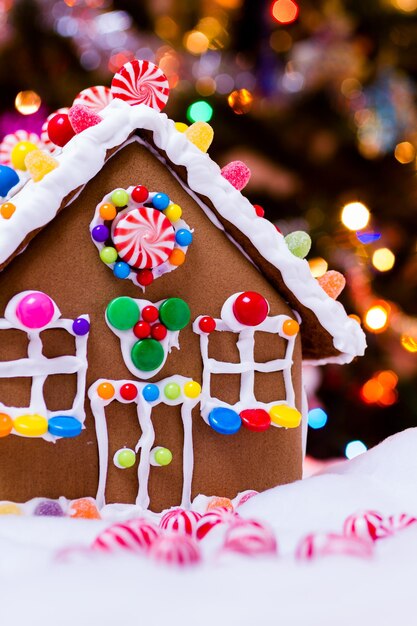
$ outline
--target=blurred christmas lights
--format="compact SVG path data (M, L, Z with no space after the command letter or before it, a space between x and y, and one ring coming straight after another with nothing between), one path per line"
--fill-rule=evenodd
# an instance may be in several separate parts
M391 270L395 263L395 256L392 251L387 248L380 248L375 250L372 256L372 263L375 268L376 269L381 272L385 272Z
M328 263L322 257L319 257L308 260L311 273L312 273L313 277L318 278L324 275L328 268Z
M271 15L278 23L283 24L289 24L293 22L297 19L299 12L299 8L296 2L292 0L275 0L271 6Z
M416 353L417 351L417 339L411 336L406 334L402 334L401 339L401 344L403 348L407 351L411 353Z
M350 460L366 452L367 451L367 447L362 441L358 440L353 440L346 445L345 450L345 456Z
M376 404L382 407L386 406L390 406L396 402L398 398L396 388L398 381L398 376L392 370L386 370L377 373L363 385L360 391L360 398L367 404Z
M308 413L308 425L314 429L318 429L322 428L326 425L328 418L327 414L324 409L320 407L315 407L317 408L310 409Z
M346 228L353 231L358 231L366 227L368 223L370 218L370 214L368 209L362 202L354 201L356 202L351 202L345 205L342 210L341 219Z
M228 103L233 112L239 115L244 114L249 112L252 106L253 100L253 96L249 90L245 89L240 89L234 91L229 94L228 99Z
M395 148L394 155L398 162L402 164L406 164L410 163L415 159L416 153L414 146L410 142L406 141L397 144Z
M388 304L382 302L372 306L366 311L364 319L364 324L366 328L370 331L374 333L378 333L383 332L387 329L388 325L389 316L390 308Z
M36 113L39 109L41 105L41 97L34 91L28 90L30 91L22 91L18 93L15 99L15 107L17 111L23 115L30 115Z
M187 119L191 122L201 121L208 122L210 121L213 115L213 108L208 102L200 100L193 103L188 107L187 112Z

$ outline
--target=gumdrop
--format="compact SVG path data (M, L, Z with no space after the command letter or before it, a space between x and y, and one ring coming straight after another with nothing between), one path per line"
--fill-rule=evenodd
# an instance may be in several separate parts
M210 500L210 501L207 506L207 511L210 511L214 509L219 507L224 508L233 512L234 508L232 501L228 498L222 497L215 497Z
M306 232L302 231L295 231L285 236L285 241L289 249L293 255L303 259L306 257L310 250L311 246L311 238Z
M207 152L213 140L214 135L214 131L208 123L201 121L197 121L190 126L184 131L184 135L188 138L188 140L192 143L203 152Z
M249 168L241 161L233 161L228 164L222 168L221 173L224 178L236 189L240 191L246 186L251 176L251 172Z
M338 299L337 298L343 290L346 284L346 280L344 276L340 273L333 270L329 270L325 274L317 279L320 285L327 295L334 299Z
M73 501L70 506L69 510L69 514L71 518L96 519L102 519L93 499L91 498L82 498Z
M53 500L44 500L37 505L34 511L34 516L46 516L61 517L65 515L59 503Z
M30 175L34 182L39 182L49 173L58 167L59 164L57 160L52 157L49 153L41 150L33 150L27 154L25 161L25 165Z
M22 509L16 504L11 502L8 502L0 504L0 515L22 515Z
M68 114L69 119L73 129L78 134L90 127L98 124L102 121L102 117L87 107L82 105L74 105L69 109Z

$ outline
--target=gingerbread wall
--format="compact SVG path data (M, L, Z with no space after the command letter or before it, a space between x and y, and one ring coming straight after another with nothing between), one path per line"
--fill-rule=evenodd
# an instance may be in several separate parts
M88 347L88 367L87 387L100 378L132 378L121 357L118 338L108 329L104 317L105 307L111 299L123 295L155 301L174 296L183 298L190 305L192 320L205 313L218 318L223 302L234 293L249 290L258 291L268 299L272 314L293 314L274 289L258 271L207 217L164 166L143 147L135 143L124 148L107 163L99 175L88 184L79 197L33 240L27 250L17 257L0 275L0 313L12 296L27 289L44 291L56 301L64 317L74 317L87 312L91 317L91 329ZM162 191L182 207L184 219L194 231L194 240L188 251L185 264L173 272L162 276L146 289L145 295L129 281L118 280L101 261L90 237L89 226L96 206L110 190L142 183L153 191ZM195 409L193 424L195 462L193 486L193 497L199 493L233 496L246 488L260 490L301 478L301 428L288 430L272 428L262 433L252 433L243 428L234 436L222 436L207 426ZM86 495L95 495L98 475L98 458L94 424L87 399L86 429L75 439L60 440L55 444L11 435L0 440L0 499L23 501L35 496L75 498ZM182 428L178 409L161 405L152 412L156 431L155 444L167 447L173 452L173 461L168 467L152 467L149 486L153 511L179 503L182 484ZM114 452L122 446L134 447L140 434L134 405L124 405L113 402L106 410L110 440L107 502L133 502L137 492L137 467L120 471L111 463ZM199 337L194 334L190 325L180 332L180 350L173 349L156 381L176 373L201 381L202 366L199 348ZM46 400L52 409L67 409L76 383L71 376L62 376L46 385ZM258 399L265 402L284 398L283 379L277 374L256 375ZM0 380L0 400L18 406L27 404L28 380ZM0 360L24 357L25 337L16 331L3 331L0 335ZM285 341L279 337L261 336L257 338L257 360L266 361L282 354ZM213 343L216 359L230 361L236 360L236 345L228 333L216 333ZM238 376L232 375L216 379L213 390L222 399L236 399L239 387ZM71 339L51 331L43 337L48 357L64 353L71 347ZM293 374L297 408L301 409L301 344L297 338L294 356Z

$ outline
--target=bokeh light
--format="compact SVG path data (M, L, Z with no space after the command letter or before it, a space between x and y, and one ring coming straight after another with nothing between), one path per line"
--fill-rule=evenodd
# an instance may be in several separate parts
M229 94L228 99L228 103L234 113L239 114L237 115L248 113L252 107L253 99L253 95L246 89L240 89L236 90Z
M400 143L396 145L394 155L398 162L402 164L406 164L410 163L414 160L416 155L416 151L413 145L410 142L406 141Z
M391 0L392 4L395 8L399 9L405 12L412 12L416 10L417 10L417 0Z
M318 429L322 428L326 425L328 418L327 414L324 409L320 407L315 407L317 408L310 409L308 413L308 425L314 429Z
M362 387L360 391L361 398L365 403L369 404L373 404L378 402L382 397L384 393L384 388L380 381L374 378L372 378L365 383Z
M356 231L360 230L366 227L369 221L370 217L370 213L367 207L363 203L355 201L347 204L343 207L341 217L342 222L348 230Z
M411 353L417 353L417 339L410 335L406 334L402 334L401 339L401 344L403 348L407 351Z
M387 248L380 248L375 250L372 257L372 264L378 271L383 272L388 271L392 269L395 263L395 256L392 251Z
M41 97L34 91L22 91L18 93L15 99L15 107L17 111L23 115L30 115L36 113L39 109L41 105Z
M283 24L289 24L293 22L298 18L299 8L296 2L292 0L275 0L271 6L271 15L278 23Z
M207 51L210 43L208 38L205 34L200 31L191 31L185 35L184 40L184 44L188 52L194 55L201 55Z
M314 278L318 278L324 275L328 268L328 263L322 257L319 257L308 260L310 270Z
M389 312L390 311L389 306L390 305L379 303L370 307L365 314L364 321L365 326L368 330L372 332L377 333L383 332L387 328L388 324Z
M348 443L345 448L345 456L350 460L366 452L367 448L363 442L359 440L353 440Z
M208 122L212 119L213 113L213 108L207 101L200 100L193 103L188 107L187 112L187 119L191 122L201 121Z

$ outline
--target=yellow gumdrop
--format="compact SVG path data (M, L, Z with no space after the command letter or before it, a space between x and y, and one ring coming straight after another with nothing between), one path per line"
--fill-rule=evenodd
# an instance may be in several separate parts
M198 382L194 381L188 381L184 386L184 395L189 398L195 399L196 398L200 395L201 391L201 386Z
M28 153L25 159L25 165L34 182L38 182L42 180L46 174L57 168L59 164L57 160L52 157L49 153L37 149Z
M182 133L186 131L188 129L188 125L184 123L180 122L175 122L175 127L177 130L178 131Z
M270 418L273 423L279 426L287 428L295 428L299 426L302 417L300 412L296 409L287 405L273 405L269 411Z
M181 218L182 214L182 210L180 206L176 204L172 204L166 208L163 212L165 215L172 223L177 221Z
M12 165L15 169L20 170L26 171L25 159L28 154L34 150L38 150L38 146L32 142L26 141L21 141L16 144L11 151L10 156L10 160Z
M46 418L40 415L36 414L32 414L30 415L25 415L17 417L14 421L13 425L16 432L24 436L29 437L38 437L44 435L48 430L48 422Z
M187 128L184 134L193 144L203 152L207 152L207 151L211 144L214 136L213 128L207 123L202 121L197 121Z
M16 504L11 502L7 502L5 503L1 503L0 506L0 515L22 515L22 511L20 507Z

